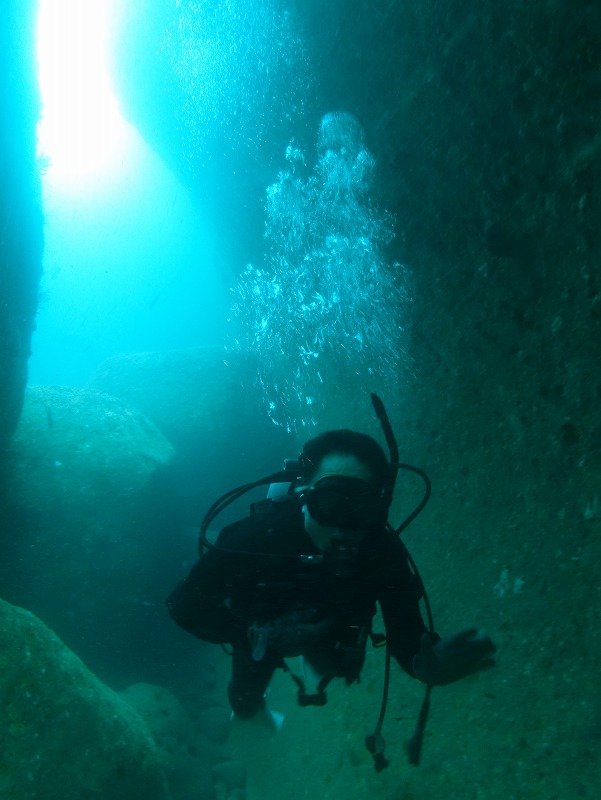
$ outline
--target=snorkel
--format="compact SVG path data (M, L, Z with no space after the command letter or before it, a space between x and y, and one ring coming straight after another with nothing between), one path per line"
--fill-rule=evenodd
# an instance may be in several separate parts
M370 396L377 417L380 423L390 454L389 475L385 491L384 498L389 508L392 500L399 467L399 455L398 446L387 414L383 403L379 396L372 392Z

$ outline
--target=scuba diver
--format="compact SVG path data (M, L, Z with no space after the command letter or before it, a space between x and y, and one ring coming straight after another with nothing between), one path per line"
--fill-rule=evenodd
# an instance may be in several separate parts
M383 406L377 396L371 395L391 452L390 462L379 444L369 435L346 429L327 431L306 442L298 460L286 464L284 471L231 491L212 506L201 527L201 558L167 599L168 611L179 626L204 641L231 646L232 670L228 693L234 717L248 719L266 710L265 693L276 668L289 670L297 685L299 705L324 705L327 685L333 678L343 678L348 686L359 679L369 638L375 646L387 644L384 698L376 732L365 741L378 771L387 765L381 731L388 688L390 657L407 673L428 687L416 734L410 745L410 762L417 765L431 688L447 684L494 665L495 647L490 638L472 627L442 638L435 633L424 587L409 553L397 535L420 513L430 494L429 480L418 468L398 464L398 450ZM396 531L387 523L396 474L401 467L417 473L426 481L426 493L421 503ZM250 515L224 528L214 544L205 538L209 523L231 502L252 488L271 482L269 498L252 504ZM371 629L378 603L382 613L386 636ZM284 659L300 656L301 670L293 671ZM430 626L425 625L419 606L424 597Z

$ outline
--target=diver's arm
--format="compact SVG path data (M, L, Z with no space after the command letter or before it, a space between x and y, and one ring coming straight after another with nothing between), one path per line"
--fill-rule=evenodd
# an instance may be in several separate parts
M202 640L214 643L234 643L246 637L246 626L232 614L228 607L228 584L231 579L231 563L228 562L229 556L215 551L209 551L195 564L190 573L176 588L167 599L167 607L172 618L180 627Z
M419 589L414 577L406 565L406 573L401 565L386 582L380 600L388 642L391 652L405 672L426 684L441 686L457 681L467 676L494 666L496 647L490 637L474 628L466 629L442 638L438 634L428 632L419 609Z
M422 636L419 651L413 659L413 672L420 681L430 685L446 685L480 671L494 666L496 647L490 637L474 628L469 628L436 641L427 633Z
M488 636L474 628L466 629L442 638L437 634L428 632L422 618L419 607L419 595L403 590L401 585L389 584L380 601L389 645L391 652L405 672L426 684L440 686L448 684L495 665L496 647Z
M378 598L384 621L388 645L391 653L404 671L412 677L415 677L413 663L415 656L419 653L422 636L428 632L421 613L419 603L421 595L419 582L410 569L402 550L395 542L392 550L387 553L386 569L383 576ZM438 636L433 641L438 641Z
M388 587L380 596L379 601L385 625L387 641L391 654L397 661L403 670L412 677L416 677L413 667L414 659L420 650L420 643L423 635L427 633L427 629L422 617L417 598L407 593Z

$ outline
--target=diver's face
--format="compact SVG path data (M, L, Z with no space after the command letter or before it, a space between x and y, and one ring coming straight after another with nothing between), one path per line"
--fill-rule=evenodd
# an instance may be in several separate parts
M342 541L349 545L359 545L365 536L365 532L361 530L342 529L338 527L322 525L312 518L306 505L303 505L304 522L306 531L319 550L324 553L332 552ZM353 455L347 454L330 454L323 459L309 485L314 486L321 479L333 476L343 476L369 482L373 479L370 469Z

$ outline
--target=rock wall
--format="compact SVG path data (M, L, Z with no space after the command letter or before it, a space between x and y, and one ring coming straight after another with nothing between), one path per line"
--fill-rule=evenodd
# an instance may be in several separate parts
M40 178L36 161L36 126L40 105L37 84L35 53L34 23L37 4L34 0L6 0L0 12L0 452L16 427L21 409L27 376L27 363L38 298L38 287L41 274L43 239Z
M403 457L427 468L434 486L432 503L405 536L429 587L437 628L442 631L473 620L487 627L500 646L499 668L474 686L464 685L440 698L440 729L431 733L429 762L441 770L428 781L432 796L487 797L497 793L515 797L595 795L600 779L589 765L599 741L600 695L595 683L601 661L601 648L587 633L601 621L601 597L596 573L600 550L601 427L598 411L601 394L601 270L599 156L601 121L601 16L594 2L516 3L378 3L328 4L327 12L307 3L324 95L357 115L367 129L372 150L380 160L382 185L387 206L395 211L399 236L392 247L413 272L415 381L407 387L412 412L398 420L394 401L390 402ZM410 484L400 481L395 510L400 518L409 501ZM452 745L449 730L467 715L470 722ZM471 788L462 783L469 762Z

